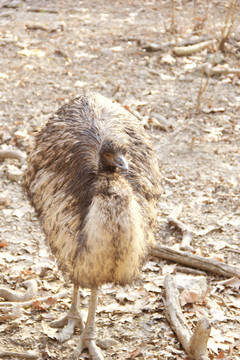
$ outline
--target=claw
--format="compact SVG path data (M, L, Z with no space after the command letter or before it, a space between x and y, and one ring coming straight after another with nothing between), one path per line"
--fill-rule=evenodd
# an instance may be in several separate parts
M84 349L88 349L89 353L91 356L92 360L104 360L104 358L100 348L97 347L95 340L91 339L87 339L83 336L86 335L83 333L80 338L80 340L79 344L77 348L74 352L74 359L78 359L78 357L82 352Z
M68 315L65 315L65 316L57 320L52 321L50 324L51 327L54 328L63 328L66 324L67 326L68 320Z
M80 313L76 313L72 314L71 310L69 313L63 317L57 320L51 322L50 326L53 328L63 328L63 330L57 334L56 338L61 343L70 339L74 333L75 327L79 327L82 332L84 327L83 322L81 318Z

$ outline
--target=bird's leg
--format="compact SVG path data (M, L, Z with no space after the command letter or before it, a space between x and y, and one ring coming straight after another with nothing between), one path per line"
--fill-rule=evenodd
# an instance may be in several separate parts
M90 297L88 315L86 325L84 330L81 335L80 340L80 342L75 352L75 356L76 356L80 355L85 348L87 348L92 358L92 360L104 360L104 358L101 351L97 346L95 340L96 342L95 327L95 317L97 302L97 288L93 288L91 292L91 296Z
M65 326L65 327L62 332L57 334L57 339L61 342L63 342L71 338L74 332L75 327L79 327L82 331L84 327L82 319L80 313L78 309L79 301L78 287L74 283L72 302L69 310L67 314L62 318L58 320L51 322L50 326L54 328L61 328Z

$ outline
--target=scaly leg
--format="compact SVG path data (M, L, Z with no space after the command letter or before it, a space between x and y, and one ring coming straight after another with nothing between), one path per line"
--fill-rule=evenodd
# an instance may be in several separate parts
M95 340L96 342L95 327L95 317L97 302L97 288L93 288L91 291L91 295L90 297L88 315L86 325L80 337L80 342L76 350L75 351L75 357L78 357L82 352L85 348L87 348L92 358L92 360L104 360L104 358L101 351L97 346Z
M78 309L79 301L78 286L74 285L73 290L73 294L71 306L67 314L62 318L58 320L51 322L50 326L54 328L61 328L65 326L65 327L60 334L59 332L57 337L58 341L63 342L70 339L74 333L74 331L75 327L79 327L82 331L84 327L82 319L80 313Z

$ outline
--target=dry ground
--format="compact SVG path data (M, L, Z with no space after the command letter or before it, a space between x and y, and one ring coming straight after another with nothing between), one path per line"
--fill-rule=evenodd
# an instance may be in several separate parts
M171 58L174 41L193 37L193 5L191 1L175 1L175 32L171 31L171 1L124 0L120 1L101 0L9 1L0 0L0 84L1 120L0 139L3 146L26 151L35 129L54 111L68 99L73 98L84 91L93 90L114 98L143 119L152 135L163 176L163 193L159 208L159 229L157 241L161 244L178 247L181 237L179 231L169 226L168 216L176 206L183 205L179 218L195 230L208 229L211 225L215 229L204 236L195 236L192 245L196 254L217 258L227 263L239 267L239 234L240 218L239 201L240 157L239 153L240 137L239 132L240 80L237 74L211 77L206 92L202 95L201 111L196 111L196 100L200 84L202 63L214 49L210 47L192 56ZM71 287L68 281L63 278L45 246L43 237L34 214L21 189L20 181L11 180L11 174L20 167L18 161L8 159L0 164L1 215L0 242L3 246L0 250L1 284L13 289L21 289L22 280L35 278L39 280L38 296L52 295L66 288L69 295L56 303L45 303L10 312L4 307L0 307L0 351L7 350L22 352L33 350L39 354L39 359L70 359L79 337L78 330L70 341L60 345L49 333L48 322L66 311L70 303ZM106 359L186 359L185 354L166 321L163 310L162 294L163 274L174 269L169 263L151 258L144 268L142 279L131 287L123 289L108 285L101 290L97 315L98 336L116 339L116 344L103 352ZM183 307L190 326L194 326L198 317L206 315L213 326L209 353L212 358L240 359L240 308L239 283L228 287L219 282L224 279L207 273L208 295L203 299ZM206 35L219 36L228 8L224 2L213 2L199 36ZM223 62L236 69L239 65L240 43L239 22L237 18L232 31L233 41L227 43L226 51L223 55ZM204 1L197 1L197 13L195 18L199 23L199 30L206 10ZM162 51L148 52L143 48L150 43L162 44ZM89 291L81 291L81 301L85 315ZM88 358L87 351L81 358Z

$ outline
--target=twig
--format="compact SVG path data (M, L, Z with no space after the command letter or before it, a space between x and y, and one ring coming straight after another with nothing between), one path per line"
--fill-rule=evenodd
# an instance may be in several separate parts
M25 293L20 293L20 292L5 288L0 288L0 297L1 297L12 302L21 302L29 300L34 298L35 296L36 298L38 288L37 283L38 282L34 279L32 279L24 282L23 281L23 286L27 289Z
M225 250L227 250L227 251L235 253L240 254L240 250L230 248L226 247Z
M117 85L113 92L112 91L111 97L114 98L114 97L119 90L120 89L120 85Z
M220 301L221 301L221 303L229 310L227 311L231 311L231 308L230 308L222 297L216 294L211 294L211 296L215 298Z
M8 150L0 150L0 159L11 158L16 159L22 163L24 163L26 160L26 154L18 150L6 149Z
M40 8L29 8L25 11L29 12L44 13L58 14L59 13L58 11L54 9Z
M175 0L171 0L171 26L170 30L172 34L176 35L176 31L175 16ZM175 39L176 41L176 37L175 35Z
M207 344L210 336L211 328L210 324L206 317L202 317L204 318L199 319L196 326L195 330L191 338L189 346L189 353L192 355L193 359L199 360L203 360L208 358L206 354L207 350Z
M240 277L240 269L220 262L214 259L202 257L197 255L192 254L188 252L174 250L168 247L160 246L161 245L156 245L151 248L151 255L164 259L166 259L174 262L183 264L188 266L202 270L208 271L222 276L229 277L237 276Z
M186 225L177 219L178 216L182 209L182 205L181 205L177 207L176 207L169 216L168 219L170 225L174 225L175 227L179 228L182 234L182 241L180 247L180 249L184 250L188 250L192 251L194 249L190 246L194 233L193 235L193 231Z
M177 219L182 209L182 205L180 205L173 209L168 218L169 223L174 226L178 228L181 232L183 237L182 240L180 247L181 250L187 250L191 251L194 249L191 247L191 243L193 236L202 236L207 234L212 231L217 229L221 227L210 226L208 229L201 230L199 231L193 230L188 226L179 220Z
M200 275L204 275L205 277L206 273L207 272L199 270L181 266L177 265L175 269L176 269L176 272L183 272L189 274L198 275L198 276Z
M195 329L194 334L188 326L187 322L182 312L179 301L179 293L177 289L176 285L171 275L167 274L164 280L165 296L164 302L166 313L166 317L169 322L171 327L177 336L183 347L186 352L191 359L198 360L203 360L209 358L206 356L207 348L207 344L210 334L210 324L206 318L201 318L198 322Z
M224 47L225 43L229 37L231 31L233 26L236 19L236 14L234 10L236 9L237 1L239 0L232 0L229 6L229 7L225 20L224 26L221 33L221 39L219 45L219 51L220 49L223 53L225 51ZM229 19L230 17L230 23L229 28L228 25ZM228 29L227 28L228 26Z
M216 59L216 55L219 50L224 51L224 44L229 36L231 30L236 19L236 16L234 19L234 13L233 9L236 5L235 0L232 0L229 6L229 9L225 19L225 23L224 27L222 31L222 35L220 41L218 42L217 49L216 49L214 57L209 70L208 71L207 77L204 87L203 84L203 80L205 68L205 66L203 66L202 70L200 87L199 90L197 98L197 107L198 111L200 109L201 101L201 97L202 95L205 91L208 85L209 80L213 71L213 68L215 64ZM228 22L230 15L231 11L232 12L231 17L231 23L228 29L226 31Z
M240 69L238 68L229 68L229 65L227 64L223 65L219 65L215 66L212 68L211 64L206 64L204 68L204 70L207 75L210 73L210 75L214 75L229 74L240 74Z
M203 82L205 67L202 68L201 79L200 87L199 90L197 98L197 109L200 109L201 101L201 97L202 95L205 91L208 85L209 80L211 76L213 69L213 68L215 64L217 53L217 51L216 51L213 58L209 71L207 75L207 78L204 86L203 87Z
M44 302L48 301L49 298L54 299L59 299L64 297L69 293L65 290L57 294L50 296L49 295L44 297L38 298L33 299L29 301L21 302L18 304L21 305L23 307L28 306L32 306L36 301L40 302ZM0 302L0 307L5 306L13 306L17 304L14 302Z
M214 45L215 41L213 40L208 40L197 44L186 46L174 47L173 50L174 54L178 56L189 56L198 52L204 49L210 45Z
M23 359L38 359L39 357L40 356L35 353L23 353L8 351L2 351L4 352L0 352L0 358L7 357L15 357Z

